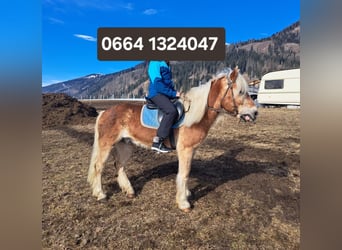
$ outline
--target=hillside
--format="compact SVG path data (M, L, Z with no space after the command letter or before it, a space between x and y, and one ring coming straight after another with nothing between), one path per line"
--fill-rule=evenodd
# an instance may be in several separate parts
M223 61L172 61L171 64L175 84L177 88L185 91L194 86L206 82L218 71L226 67L234 67L238 65L241 71L247 80L259 79L266 73L271 71L298 68L300 67L300 25L299 21L280 31L267 38L256 40L251 40L228 45L226 48L226 59ZM105 75L91 74L84 77L50 85L42 88L43 93L64 93L77 98L111 98L144 97L148 83L147 70L146 62L120 72Z

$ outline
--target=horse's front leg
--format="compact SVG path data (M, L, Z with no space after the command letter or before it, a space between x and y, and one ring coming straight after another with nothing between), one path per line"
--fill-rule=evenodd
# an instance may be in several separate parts
M185 212L189 212L190 210L190 204L187 199L190 195L190 191L188 189L188 183L189 175L191 168L191 163L194 151L193 148L181 148L176 151L178 151L179 167L177 176L176 181L177 188L176 201L178 205L179 208Z

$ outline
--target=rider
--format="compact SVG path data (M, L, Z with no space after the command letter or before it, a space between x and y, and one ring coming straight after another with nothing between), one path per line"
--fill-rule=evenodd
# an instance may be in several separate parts
M156 136L154 137L151 149L159 152L166 153L171 151L172 149L165 146L163 142L169 135L173 124L178 114L177 110L173 104L170 99L177 98L180 96L180 92L176 91L172 79L172 73L170 68L169 61L150 61L148 68L148 74L150 81L148 94L147 98L151 100L164 114L163 118L160 123Z

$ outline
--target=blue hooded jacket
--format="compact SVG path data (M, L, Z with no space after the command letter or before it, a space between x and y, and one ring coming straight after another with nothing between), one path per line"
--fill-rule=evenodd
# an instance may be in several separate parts
M148 98L152 98L158 94L162 94L168 96L169 98L173 98L176 97L177 92L174 87L174 84L172 80L172 74L170 68L166 63L165 61L151 61L149 62L148 73L150 81Z

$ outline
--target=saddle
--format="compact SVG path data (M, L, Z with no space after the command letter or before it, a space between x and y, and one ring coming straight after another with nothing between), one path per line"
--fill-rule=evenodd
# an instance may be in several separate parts
M141 113L141 124L146 127L151 128L157 129L159 126L164 114L149 98L146 98L146 104L143 105ZM171 99L171 101L175 106L178 112L178 116L172 128L177 128L181 126L183 122L184 118L184 107L181 101L179 101L176 97L175 99Z
M162 119L164 114L150 99L146 98L146 104L143 105L141 112L141 124L146 127L156 129L158 128ZM173 128L170 133L169 138L172 149L176 149L176 144L173 129L182 126L184 118L184 107L182 103L182 102L175 98L176 99L171 99L171 101L175 106L178 112L178 116L172 127Z

